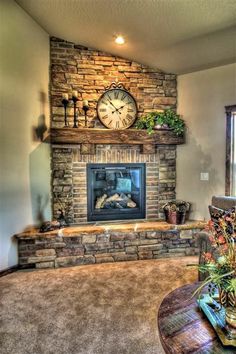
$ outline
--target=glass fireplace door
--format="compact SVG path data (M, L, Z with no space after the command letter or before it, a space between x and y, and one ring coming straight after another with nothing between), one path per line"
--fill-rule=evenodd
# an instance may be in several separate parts
M87 164L87 185L88 207L88 221L105 220L140 219L145 217L146 192L145 191L145 164L137 164L132 163L128 164Z

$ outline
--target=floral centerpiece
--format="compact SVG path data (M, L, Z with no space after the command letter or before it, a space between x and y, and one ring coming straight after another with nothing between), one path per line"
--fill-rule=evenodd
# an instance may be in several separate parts
M236 220L235 207L229 211L221 214L215 221L214 219L208 222L207 229L209 233L209 237L212 247L212 252L208 252L204 254L205 264L199 265L199 272L208 272L208 275L199 288L195 291L194 295L201 292L204 287L208 284L208 291L211 296L214 296L218 291L219 303L226 308L226 322L235 328L236 328L236 250L235 246L236 236Z

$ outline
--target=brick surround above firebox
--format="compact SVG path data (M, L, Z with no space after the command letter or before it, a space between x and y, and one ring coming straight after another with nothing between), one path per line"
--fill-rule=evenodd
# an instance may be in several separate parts
M61 204L65 204L69 212L70 222L76 224L87 221L87 200L86 169L87 163L146 163L146 217L149 221L163 217L161 206L168 200L175 198L175 177L176 147L172 146L158 147L155 154L140 154L139 147L135 145L131 146L123 145L98 145L96 151L96 155L80 155L80 147L67 147L53 146L52 151L54 171L53 178L54 215L56 216Z

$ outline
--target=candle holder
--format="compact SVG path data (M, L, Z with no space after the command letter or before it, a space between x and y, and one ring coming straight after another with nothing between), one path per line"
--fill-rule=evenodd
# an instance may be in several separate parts
M85 128L87 128L87 113L89 109L89 106L88 105L84 105L84 103L82 108L84 112L85 120Z
M78 127L77 123L76 110L76 104L78 100L79 99L75 96L72 96L72 100L74 104L74 123L73 128L77 128Z
M67 121L67 107L69 102L70 101L64 98L62 101L62 103L64 107L64 121L65 127L68 127L69 125Z

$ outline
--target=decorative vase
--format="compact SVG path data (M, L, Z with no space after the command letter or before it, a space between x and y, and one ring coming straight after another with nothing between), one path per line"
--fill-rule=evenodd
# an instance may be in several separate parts
M170 126L164 125L162 125L158 124L154 126L153 129L156 130L173 130L173 128L168 127Z
M225 308L225 320L228 325L232 327L236 330L236 307L233 307L229 306Z
M177 224L175 225L184 224L185 222L186 212L177 211L165 210L164 210L166 221L167 223L172 224Z
M221 306L225 308L226 306L227 308L228 303L227 305L228 299L227 293L223 288L222 290L219 286L218 290L219 296L219 302L221 305Z
M236 329L236 294L233 292L227 292L226 290L219 288L219 301L221 305L225 308L225 320L227 324L235 329Z

